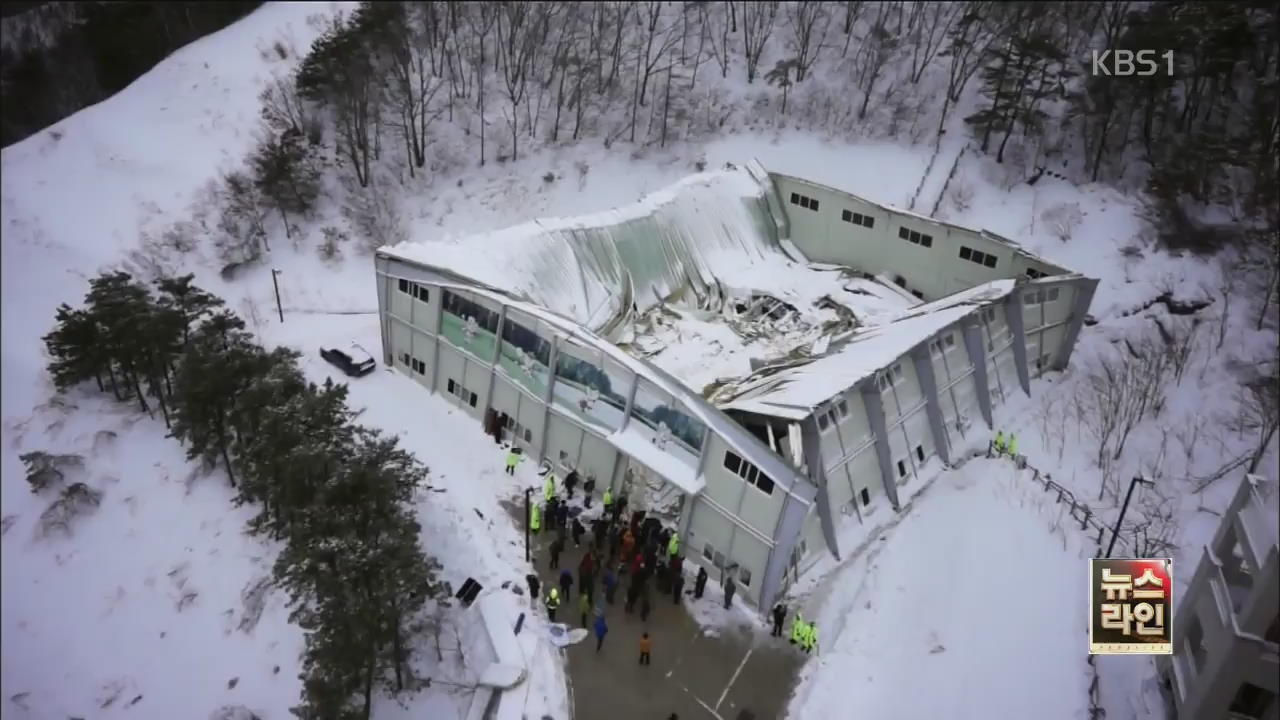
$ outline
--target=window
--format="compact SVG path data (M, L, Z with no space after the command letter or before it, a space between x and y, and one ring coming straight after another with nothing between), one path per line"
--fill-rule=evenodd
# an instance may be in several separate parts
M840 418L844 418L848 417L849 413L847 402L843 399L838 400L835 406Z
M402 278L398 280L398 288L400 292L406 293L406 294L410 292L409 287L409 282L405 279Z
M906 470L905 461L899 460L897 463L897 467L900 477L906 477Z
M1247 718L1262 718L1270 711L1276 697L1274 693L1244 681L1239 687L1228 709L1230 713L1234 713Z
M453 379L448 379L447 386L447 391L451 394L456 394L456 385Z
M870 216L847 210L842 210L842 220L853 224L863 226L870 229L874 227L874 218Z
M402 278L398 280L398 287L399 291L413 296L425 302L429 301L429 290L425 287Z
M561 449L558 454L559 462L563 465L567 466L569 459L569 453Z
M909 230L905 227L900 227L898 234L901 239L909 239Z
M454 292L445 289L443 293L444 303L444 311L464 320L469 317L473 317L480 328L496 335L498 326L498 313L491 310Z
M915 230L911 230L905 227L900 227L898 235L902 239L906 240L910 243L920 245L924 247L932 247L933 236Z
M1044 273L1033 268L1027 268L1026 272L1026 276L1031 279L1037 279L1041 278L1046 277L1046 273Z
M502 337L505 345L521 350L545 367L549 366L551 343L523 325L506 317L503 324Z
M410 363L413 371L421 375L425 373L425 363L417 358L410 358Z
M427 287L419 285L414 285L414 296L418 299L424 302L429 302L429 291Z
M1053 302L1058 300L1060 293L1060 289L1057 287L1053 287L1047 290L1047 298L1048 302Z
M740 568L739 573L740 580L743 586L750 586L752 578L752 575L749 569L744 568Z
M741 458L731 451L726 451L724 458L724 467L732 473L738 474L742 462Z
M730 451L726 451L724 458L724 467L737 475L747 482L766 494L771 495L774 489L774 481L752 464Z
M817 419L820 430L820 432L825 432L831 428L831 424L827 413L821 410L817 415Z
M904 372L902 368L901 364L897 364L892 367L893 381L895 385L902 380L904 376Z
M702 551L702 555L706 560L711 561L714 559L715 553L713 546L709 543L706 543Z
M919 461L923 462L925 459L925 454L921 445L917 445L916 450L916 454Z
M994 255L976 250L963 246L961 246L959 253L959 257L989 268L995 268L997 265L997 259Z
M406 365L410 365L410 355L406 352L402 352L399 357L401 363Z
M469 403L470 407L475 408L477 407L478 398L476 392L469 392Z
M532 434L530 429L525 428L523 437L526 443L532 443Z
M716 551L714 554L713 563L715 567L720 568L724 568L725 564L725 557L722 552Z
M887 369L880 375L879 382L881 390L887 390L898 383L904 378L904 373L900 363L892 367Z
M869 492L867 488L863 488L860 493L861 500L864 507L868 506L870 498L869 496Z
M946 348L950 348L954 347L955 343L954 333L949 333L943 337Z
M922 292L918 290L911 290L911 294L917 298L923 301L924 297Z
M929 343L929 347L931 355L935 357L940 357L942 354L942 349L941 344L937 341L932 341Z
M810 210L817 211L819 207L819 203L818 200L793 192L790 198L791 203Z
M991 307L986 307L988 308L984 308L982 316L987 323L991 323L995 321L995 309Z

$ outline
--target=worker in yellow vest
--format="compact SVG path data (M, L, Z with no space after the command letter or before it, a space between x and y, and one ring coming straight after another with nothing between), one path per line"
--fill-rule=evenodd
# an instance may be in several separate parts
M544 499L548 502L556 496L556 477L554 472L548 472L544 482Z
M994 456L1001 456L1004 452L1005 443L1002 431L998 430L993 443Z
M818 641L816 623L811 623L806 626L805 640L803 646L806 655L816 649Z
M541 511L539 505L536 503L530 503L529 522L529 527L531 532L536 533L540 532L541 524Z
M611 508L613 500L611 489L605 489L602 500L604 512L607 516Z
M1008 445L1008 454L1012 457L1016 457L1017 453L1017 442L1015 434L1011 433L1009 438Z
M793 624L790 639L790 644L797 644L803 646L803 640L806 635L807 630L807 626L800 613L797 611Z
M670 557L673 558L677 556L679 552L680 542L678 532L674 531L671 534L668 544L667 550Z
M554 623L556 620L556 612L560 604L559 590L554 587L550 589L549 594L545 601L548 613L549 620Z
M506 473L509 475L514 475L514 472L517 466L523 459L523 454L520 449L520 448L513 446L509 451L506 457Z

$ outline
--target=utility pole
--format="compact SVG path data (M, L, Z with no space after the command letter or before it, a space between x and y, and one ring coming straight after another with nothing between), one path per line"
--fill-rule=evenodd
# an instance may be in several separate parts
M1110 558L1117 539L1121 524L1135 487L1138 483L1149 484L1153 484L1152 482L1136 475L1131 480L1125 499L1113 530L1113 535L1107 550L1105 557Z
M526 562L530 562L530 529L531 507L531 501L530 496L533 489L532 487L524 489L525 537L525 550Z
M275 296L277 303L277 307L280 321L283 323L283 314L277 277L282 271L276 269L272 269L273 284L275 292Z

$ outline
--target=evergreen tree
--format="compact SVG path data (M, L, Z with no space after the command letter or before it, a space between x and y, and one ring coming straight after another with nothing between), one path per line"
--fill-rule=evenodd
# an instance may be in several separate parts
M97 323L87 311L72 308L64 303L57 308L54 330L42 337L51 359L48 369L58 390L65 390L91 378L96 379L99 390L104 390L102 375L108 363L102 346Z
M193 273L175 278L163 278L155 283L161 295L161 304L170 306L180 313L183 321L181 338L183 347L188 344L191 326L215 309L224 305L222 300L192 284L194 277Z
M320 188L320 172L301 131L288 129L278 135L267 138L258 148L250 161L255 184L261 195L271 202L280 214L288 237L293 237L288 214L305 214L313 207Z
M133 392L142 411L151 413L141 386L140 375L147 368L146 327L154 301L149 289L136 281L126 272L105 273L90 281L90 290L86 297L89 313L97 323L104 351L110 359L109 366L114 365L122 375L127 390Z

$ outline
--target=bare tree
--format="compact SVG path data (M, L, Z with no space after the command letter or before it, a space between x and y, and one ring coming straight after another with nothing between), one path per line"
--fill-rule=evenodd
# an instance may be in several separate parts
M843 24L843 32L846 37L841 54L842 59L847 57L850 44L854 34L853 30L863 7L863 2L860 0L847 0L845 3L845 12Z
M894 35L886 26L888 4L881 4L876 18L869 30L854 58L854 66L857 84L864 94L858 113L858 119L865 119L867 110L872 93L883 69L898 46L898 36Z
M485 141L486 130L484 80L488 64L485 49L485 41L493 27L497 17L496 8L488 3L476 3L466 15L466 19L477 46L477 54L472 64L476 73L480 142L480 166L484 166L486 160Z
M1122 341L1126 351L1114 353L1114 357L1101 357L1087 373L1082 398L1086 426L1098 444L1096 463L1101 469L1107 457L1118 461L1131 433L1146 416L1159 416L1164 406L1166 384L1173 365L1168 355L1145 335L1136 345L1127 339Z
M511 131L513 160L518 159L518 107L525 99L531 62L540 41L546 37L551 19L560 6L553 3L534 3L527 0L517 2L505 2L500 4L496 17L498 52L504 84L511 109L508 121Z
M787 25L791 32L788 42L788 46L794 60L796 73L795 82L800 82L804 80L808 71L816 62L823 49L830 26L830 19L826 10L826 3L815 0L801 0L785 3Z
M1280 375L1275 364L1272 364L1270 373L1257 376L1244 383L1238 394L1239 413L1231 429L1255 434L1256 440L1249 455L1248 472L1255 473L1275 437L1280 424Z
M645 31L643 47L643 74L639 91L638 103L645 107L649 80L655 69L667 56L670 51L677 45L678 37L676 33L677 24L673 21L662 24L662 10L664 3L656 0L650 0L644 3Z
M911 42L911 68L910 79L913 84L918 83L926 69L942 47L943 42L955 21L960 17L963 5L956 3L914 2L908 21L909 35Z
M778 0L743 0L743 43L748 83L752 83L757 75L758 65L773 29L778 12Z
M719 18L719 40L709 29L708 34L713 56L722 70L722 78L727 78L729 65L729 41L730 27L727 15L727 11L733 8L732 0L723 4L727 7L725 12ZM701 11L704 25L708 25L709 4L702 4Z
M426 160L427 128L444 111L431 108L432 101L444 84L444 80L428 65L427 52L432 46L424 29L431 26L428 5L408 5L388 4L389 8L401 8L401 15L390 25L384 44L384 50L390 77L390 83L386 97L394 120L388 124L400 130L411 178L415 175L415 168L423 168Z

